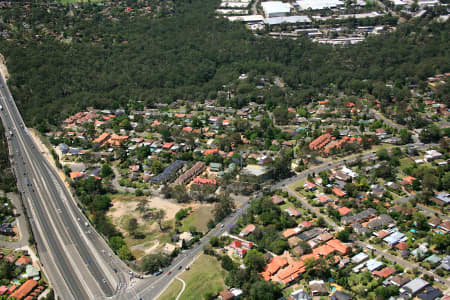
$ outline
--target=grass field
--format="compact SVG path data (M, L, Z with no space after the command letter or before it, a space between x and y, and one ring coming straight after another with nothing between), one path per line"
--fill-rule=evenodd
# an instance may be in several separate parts
M213 208L212 204L207 206L202 206L193 212L182 221L182 225L181 230L184 231L189 231L190 226L195 226L199 232L206 233L208 229L207 226L208 221L213 218Z
M179 300L198 300L203 299L203 296L207 293L217 294L226 288L224 281L226 273L221 267L220 264L215 257L202 254L192 265L189 271L183 272L179 277L185 281L186 287ZM162 300L171 300L175 299L181 289L182 285L180 281L174 280L162 295L157 299Z
M403 170L412 165L413 165L414 161L408 157L403 157L405 158L400 159L400 168Z

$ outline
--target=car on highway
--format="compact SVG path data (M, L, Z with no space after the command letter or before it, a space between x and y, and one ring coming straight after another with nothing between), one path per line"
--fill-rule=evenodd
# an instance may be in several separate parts
M182 268L181 264L178 268L178 270L181 270Z
M171 275L172 271L168 271L167 275Z
M154 273L153 274L154 276L158 276L162 274L164 272L161 270L159 270Z

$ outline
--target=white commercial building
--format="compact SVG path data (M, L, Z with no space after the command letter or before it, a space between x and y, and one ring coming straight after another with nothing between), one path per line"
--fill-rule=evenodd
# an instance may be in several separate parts
M266 2L262 2L261 5L263 9L264 13L267 18L278 17L287 16L290 12L291 8L290 4L284 3L280 1L268 1Z
M306 23L310 23L312 22L310 18L307 16L289 16L285 17L276 17L268 18L264 19L264 23L270 25L278 25L284 23L294 24L299 23L305 24Z
M250 23L263 22L264 18L262 15L246 15L242 16L230 16L227 18L231 21L238 21L246 23Z
M336 8L336 7L344 5L344 2L340 0L300 0L295 3L299 6L300 10L305 10L309 9L316 10L320 10L328 8Z

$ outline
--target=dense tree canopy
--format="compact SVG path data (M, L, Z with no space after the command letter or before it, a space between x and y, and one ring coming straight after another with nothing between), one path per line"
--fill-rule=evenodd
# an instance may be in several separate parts
M10 81L13 93L27 121L45 130L47 123L54 123L69 113L91 105L99 107L118 107L132 99L141 100L150 105L158 101L170 102L178 98L200 100L215 97L224 84L234 83L241 72L281 77L287 85L287 90L276 87L265 89L263 98L257 97L254 85L238 85L237 94L229 103L234 106L242 106L251 100L264 101L270 107L276 104L299 105L309 101L320 92L331 91L336 88L359 94L365 91L375 94L384 104L390 102L394 96L400 100L406 97L401 93L406 84L419 82L434 74L449 71L449 23L429 23L430 19L424 18L410 21L401 25L392 33L368 38L363 42L350 47L335 47L313 43L305 37L294 40L256 37L241 24L230 22L222 18L216 18L214 11L216 1L180 1L175 1L176 12L172 17L155 18L148 16L131 17L126 14L117 19L97 18L86 18L71 31L79 33L83 38L68 43L48 38L37 41L19 37L16 41L0 40L0 52L5 55L11 76ZM74 22L73 17L65 14L51 21L44 8L35 8L28 21L35 27L40 23L53 22L63 28L63 24ZM395 82L395 90L389 90L384 84L388 81ZM287 111L279 109L277 115L283 115ZM90 5L96 9L96 3Z

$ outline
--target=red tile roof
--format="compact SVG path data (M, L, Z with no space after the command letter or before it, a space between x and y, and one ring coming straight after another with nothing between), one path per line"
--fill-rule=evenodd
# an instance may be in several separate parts
M315 255L319 255L324 257L335 252L336 250L336 249L326 244L325 244L313 249L312 253Z
M208 149L204 151L204 155L206 156L208 155L212 155L219 152L219 149L217 148L213 149Z
M350 251L350 247L344 244L340 241L336 239L335 239L328 241L326 244L336 249L341 255L345 255L346 254Z
M344 216L352 212L352 210L344 206L344 207L339 208L338 211L341 216Z
M215 179L210 179L206 178L196 177L195 179L194 177L193 184L201 185L202 184L208 184L215 185L217 184L217 180Z
M81 177L84 175L81 172L77 171L73 172L70 172L69 174L71 179L76 179Z
M344 192L338 188L333 188L332 191L335 195L341 197L345 196L345 192Z
M10 295L10 299L14 297L20 300L24 298L38 285L38 282L34 280L30 279L31 280L28 280L18 288L15 292Z
M388 267L386 267L379 271L373 271L372 274L377 276L381 278L386 278L395 273L396 270L394 268Z

